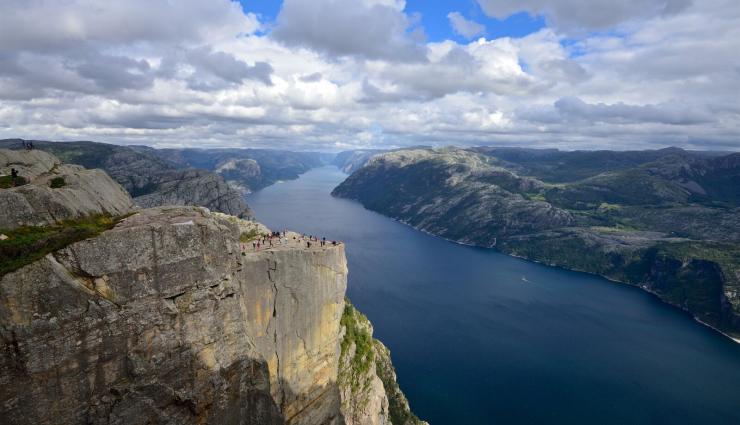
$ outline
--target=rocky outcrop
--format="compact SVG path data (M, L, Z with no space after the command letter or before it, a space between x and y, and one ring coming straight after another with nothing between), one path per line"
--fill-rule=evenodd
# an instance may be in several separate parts
M225 178L228 184L237 189L244 194L250 193L252 187L258 187L263 179L260 166L258 162L252 159L229 159L217 165L215 172L219 174Z
M94 237L78 241L0 276L0 417L8 424L316 424L339 425L345 423L340 375L341 356L346 326L342 322L347 271L343 244L308 248L293 234L267 249L256 250L246 240L269 231L263 225L199 207L170 206L139 210ZM387 424L387 408L379 409L365 409L365 417ZM55 163L44 153L34 153L42 162ZM376 387L378 399L385 399L382 385ZM33 181L47 178L42 169Z
M339 324L346 281L346 268L342 246L311 250L294 247L258 252L241 251L236 224L200 208L165 208L143 210L96 238L79 242L4 277L0 283L0 320L4 349L0 367L0 403L4 417L14 423L235 423L328 423L339 416L336 382L339 344Z
M198 170L187 167L181 168L173 162L159 157L153 153L157 150L142 147L138 148L91 142L57 142L33 141L35 148L48 151L60 158L66 163L77 164L89 168L99 168L103 170L126 189L132 197L137 198L137 204L145 207L168 205L188 205L203 206L212 210L247 218L251 217L251 212L239 191L229 186L220 175L206 170ZM23 146L20 139L0 140L0 147L17 148Z
M154 191L145 190L146 194L134 198L135 203L140 206L146 208L165 205L191 205L204 206L212 210L244 218L250 218L252 214L240 193L232 188L219 176L213 173L202 170L189 169L191 170L172 170L149 176L144 187L157 187ZM134 193L141 189L134 189Z
M134 206L130 197L120 186L101 170L87 170L79 166L62 164L55 156L38 150L22 151L0 150L0 175L10 175L13 167L28 183L23 185L0 190L0 201L4 210L0 218L0 228L13 229L22 226L35 226L49 224L95 214L101 214L117 216L130 212Z

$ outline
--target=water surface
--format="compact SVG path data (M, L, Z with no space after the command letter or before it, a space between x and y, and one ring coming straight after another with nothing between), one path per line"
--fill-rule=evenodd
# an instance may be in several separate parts
M349 266L348 297L373 321L376 336L390 348L400 384L417 415L433 424L544 424L593 425L659 424L740 425L740 345L695 322L691 317L636 288L607 281L602 278L528 262L485 249L462 246L423 233L368 210L355 202L331 197L329 192L347 176L331 166L312 170L297 180L274 185L248 196L248 202L260 221L275 229L287 228L345 242Z

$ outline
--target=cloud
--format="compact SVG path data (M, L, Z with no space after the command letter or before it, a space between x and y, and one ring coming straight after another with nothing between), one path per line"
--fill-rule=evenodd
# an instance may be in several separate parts
M185 53L186 63L194 67L195 71L190 82L191 87L195 87L204 88L209 86L209 79L215 78L227 83L240 84L246 80L256 80L268 85L272 85L271 76L273 69L269 63L258 61L253 65L249 65L243 61L236 59L232 54L214 51L209 47L201 47L190 50Z
M198 42L232 36L238 33L252 33L260 27L254 14L245 15L238 3L227 0L180 0L176 2L164 0L130 0L119 2L104 2L93 0L3 0L3 12L0 16L0 49L9 50L18 49L48 51L75 47L80 43L86 44L92 42L112 44L124 44L136 42L156 42L178 40L182 42Z
M454 31L458 34L467 39L471 39L477 36L482 35L485 31L485 26L477 22L466 19L461 13L454 11L456 12L450 12L447 16Z
M575 121L584 121L588 123L601 123L605 122L619 124L652 123L675 125L696 125L714 122L714 118L708 111L675 102L670 103L639 105L631 105L620 102L614 104L596 103L587 103L576 97L563 97L554 103L555 110L560 116L560 120Z
M425 47L419 41L420 30L415 21L403 12L404 1L380 0L285 0L278 16L276 25L271 34L274 38L288 45L310 48L334 56L355 56L368 59L378 59L408 62L413 61L423 61L425 57Z
M691 4L691 0L535 0L477 0L480 6L486 14L499 19L503 19L518 12L527 12L532 15L545 16L552 25L564 30L601 30L610 28L632 19L671 15L681 12Z
M691 148L740 150L740 111L736 93L740 92L740 11L735 0L707 0L690 4L646 0L652 6L616 14L610 22L620 22L608 31L578 32L599 20L573 15L574 23L563 24L564 1L550 2L550 9L532 0L523 0L527 10L545 12L550 26L525 37L428 42L421 38L418 18L407 13L401 0L323 0L285 3L276 23L263 23L228 0L199 1L131 0L123 3L100 0L6 0L0 18L0 137L73 140L78 139L164 146L249 146L311 150L453 144L468 145L495 144L580 148L638 148L677 145ZM596 6L577 13L599 14ZM43 21L46 31L37 30Z

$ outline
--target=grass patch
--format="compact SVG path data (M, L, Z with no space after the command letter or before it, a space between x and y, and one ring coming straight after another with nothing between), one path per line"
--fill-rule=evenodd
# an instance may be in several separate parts
M63 248L75 242L95 236L115 226L123 217L115 218L103 215L96 215L73 220L68 220L53 225L41 226L26 226L10 230L0 230L8 239L0 241L0 276L16 270L41 258L50 253Z
M346 298L345 305L340 322L345 331L341 344L340 367L338 380L341 388L349 390L350 395L347 401L350 414L354 416L363 411L369 401L368 389L373 381L369 373L371 367L375 361L375 353L369 320L351 304ZM353 423L358 423L358 418L354 418ZM354 352L350 351L354 345ZM352 357L348 358L351 352Z
M250 229L249 231L241 233L239 238L240 242L245 243L250 242L255 239L256 239L261 235L257 229Z
M352 373L358 376L366 373L369 369L371 364L374 360L373 344L372 337L367 328L361 325L360 321L367 322L367 318L354 308L352 304L346 301L340 324L344 327L346 332L341 344L341 353L345 354L353 342L355 345L355 352L351 364Z
M55 177L50 180L50 187L54 189L59 188L66 186L66 183L64 178L60 176L59 177Z
M14 187L12 176L8 175L4 176L0 176L0 188L5 189ZM15 186L21 186L27 184L27 180L19 175L16 179Z
M525 193L524 194L525 198L531 201L536 201L547 202L547 200L544 194L540 192L527 192Z

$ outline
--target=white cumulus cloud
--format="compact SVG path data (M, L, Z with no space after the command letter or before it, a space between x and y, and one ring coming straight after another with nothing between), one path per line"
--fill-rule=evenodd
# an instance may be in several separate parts
M482 35L485 31L485 26L477 22L466 19L461 13L454 11L456 12L450 12L447 16L452 27L455 32L456 33L467 39L471 39L477 36Z

